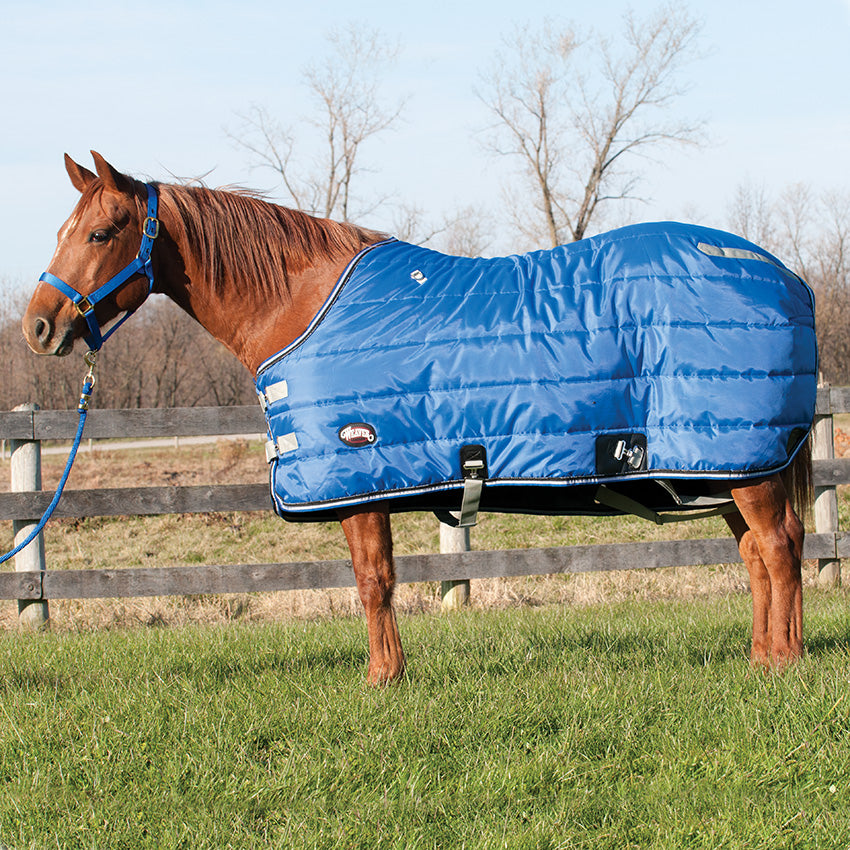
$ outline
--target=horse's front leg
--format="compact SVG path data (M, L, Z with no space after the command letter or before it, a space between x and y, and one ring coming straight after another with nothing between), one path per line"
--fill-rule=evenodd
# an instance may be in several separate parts
M339 510L338 515L349 546L358 592L365 611L368 629L370 655L368 678L370 684L384 684L397 678L403 673L405 661L392 601L395 582L390 521L388 511L365 511L361 509Z

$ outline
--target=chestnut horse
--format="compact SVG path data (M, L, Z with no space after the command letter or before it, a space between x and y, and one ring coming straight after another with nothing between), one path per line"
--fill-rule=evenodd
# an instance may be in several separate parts
M381 234L352 225L323 220L272 204L246 193L158 184L153 188L121 173L93 151L96 174L65 157L67 172L82 198L59 232L56 252L23 317L23 333L35 354L67 355L81 336L99 346L101 326L140 307L151 290L167 295L229 349L255 377L260 364L304 333L350 260L365 247L386 238ZM793 475L774 475L735 483L731 491L737 511L725 516L749 572L754 606L751 657L755 663L781 666L802 654L802 595L801 564L804 530L791 500L803 498L808 488L810 464L808 452L800 451L789 473L796 473L797 485L785 484ZM368 626L369 648L368 682L377 684L392 681L402 675L405 661L393 606L394 572L389 510L374 504L338 510ZM158 194L158 212L151 216L150 194Z

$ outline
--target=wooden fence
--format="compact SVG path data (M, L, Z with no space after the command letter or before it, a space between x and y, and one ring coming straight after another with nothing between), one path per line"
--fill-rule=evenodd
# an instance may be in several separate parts
M46 616L46 600L65 598L122 597L269 591L354 586L353 574L348 560L287 563L95 570L46 570L42 541L38 539L17 556L14 572L0 572L0 599L18 599L23 620L29 618L36 624ZM725 538L493 551L469 551L461 536L447 532L441 554L399 556L396 563L399 582L442 581L444 591L467 588L469 579L726 563L739 560L734 540ZM79 517L270 510L267 484L145 487L66 491L54 517ZM818 560L822 582L835 585L840 579L840 558L850 556L850 534L839 531L836 486L850 482L850 459L834 459L833 414L850 412L850 388L820 388L818 394L814 452L815 532L806 536L804 558ZM24 406L0 415L0 439L11 441L13 489L19 492L0 493L0 520L13 520L16 539L22 539L47 506L53 493L40 491L40 441L71 439L79 421L76 411L43 411ZM265 423L258 407L115 410L91 410L86 427L86 437L124 439L206 435L215 436L263 432Z

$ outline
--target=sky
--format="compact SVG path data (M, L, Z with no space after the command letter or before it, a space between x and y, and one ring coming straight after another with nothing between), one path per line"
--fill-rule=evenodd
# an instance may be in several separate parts
M90 166L89 150L96 149L123 172L159 180L204 176L208 186L240 184L283 197L270 171L260 171L230 137L253 105L298 130L312 112L303 80L303 69L327 55L327 31L358 19L399 43L399 58L382 91L388 102L406 99L400 122L363 152L374 191L418 207L436 219L468 206L497 213L510 163L488 156L481 141L491 119L476 92L504 34L547 20L614 35L629 7L640 17L657 9L657 2L606 0L522 0L432 0L428 4L378 0L297 2L154 0L102 4L40 0L0 0L0 79L4 80L0 132L0 289L28 290L52 257L57 231L78 198L63 169L63 152ZM691 5L691 13L701 21L700 56L680 75L689 92L677 101L672 115L704 122L706 141L702 148L667 151L656 161L642 163L644 202L623 212L630 220L688 219L712 226L728 226L728 212L737 187L747 183L775 194L799 182L817 191L850 190L846 161L850 123L850 0L716 0ZM358 223L391 231L393 222L384 211Z

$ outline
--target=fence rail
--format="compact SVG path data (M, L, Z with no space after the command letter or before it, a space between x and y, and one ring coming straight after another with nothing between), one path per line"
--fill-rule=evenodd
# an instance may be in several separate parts
M279 564L223 565L102 570L47 570L43 562L35 569L31 559L16 562L16 573L0 572L0 599L17 599L22 612L33 603L62 598L123 597L267 591L354 586L354 578L348 560L318 561ZM399 582L443 581L444 590L468 579L725 563L740 560L733 540L724 538L492 551L459 551L450 544L442 554L399 556L396 563ZM56 511L56 517L78 517L269 510L268 486L261 484L122 488L66 491ZM850 459L834 458L832 414L850 412L850 388L819 388L814 448L815 532L806 536L804 558L818 560L827 583L839 581L841 557L850 557L850 534L839 531L836 486L850 482ZM258 407L116 410L91 410L85 436L95 439L218 436L262 432L266 426ZM40 461L41 441L71 439L77 427L76 411L19 410L0 414L0 438L12 441L13 456L25 446ZM29 479L39 481L26 492L0 493L0 520L15 520L16 532L42 513L53 494L40 491L40 470Z

